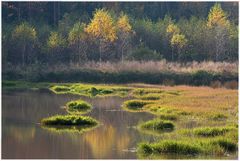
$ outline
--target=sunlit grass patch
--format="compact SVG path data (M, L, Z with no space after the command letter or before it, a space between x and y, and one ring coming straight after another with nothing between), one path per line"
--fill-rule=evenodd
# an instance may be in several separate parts
M90 112L92 108L92 107L93 106L88 103L82 100L77 100L75 101L71 101L66 104L66 109L68 113L73 114L84 114Z
M142 143L138 144L138 146L137 150L138 154L151 155L170 154L191 155L201 155L199 154L206 155L218 155L222 156L227 153L231 152L235 152L238 148L237 147L237 143L229 139L224 138L220 137L220 138L207 139L189 138L185 138L178 140L170 140L172 139L163 140L153 143Z
M139 125L139 128L145 130L156 131L160 132L165 131L172 131L174 128L174 124L170 121L163 120L159 119L153 119Z
M122 105L125 110L131 111L135 112L134 111L136 112L138 111L142 111L144 110L143 107L148 104L151 104L152 102L153 101L141 100L136 99L134 100L129 100L124 102L123 105Z
M178 116L179 115L172 113L174 114L160 114L159 117L160 119L165 120L174 120L172 121L177 120Z
M70 91L70 87L62 85L55 85L57 86L53 86L49 89L52 91L56 93L57 94L65 93L69 91Z
M216 140L211 143L214 144L218 145L226 151L231 152L232 152L236 151L238 147L236 142L234 142L229 139L224 138L220 138Z
M229 131L233 129L229 127L202 127L200 128L196 128L192 130L194 131L192 131L194 135L206 137L212 137L216 136L223 135Z
M209 118L210 116L210 119L217 121L225 120L229 117L228 116L222 113L213 113L215 114L210 114Z
M58 94L68 94L66 93L91 97L100 96L119 96L121 97L126 96L130 93L128 92L132 89L129 87L125 87L110 85L103 85L85 84L69 84L69 86L65 86L61 85L62 86L56 85L55 85L49 89L55 93Z
M55 125L64 125L72 126L70 125L83 126L94 126L98 124L98 121L88 116L72 115L57 115L53 116L50 116L52 117L42 119L41 122L42 125L50 125L48 126Z
M190 142L186 142L170 140L165 140L167 141L163 141L156 143L142 143L138 145L138 152L146 154L157 154L166 153L191 155L194 155L202 152L202 148L199 146L195 145Z
M149 93L151 94L147 94L137 97L138 98L144 100L158 100L162 97L161 96L160 94L155 94Z

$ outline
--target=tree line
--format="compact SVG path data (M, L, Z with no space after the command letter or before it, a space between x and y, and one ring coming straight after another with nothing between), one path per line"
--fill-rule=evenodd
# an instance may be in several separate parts
M139 17L121 9L120 4L115 10L104 7L92 6L94 3L83 3L88 7L92 7L93 12L90 17L85 11L80 15L76 16L75 12L64 12L63 16L60 15L62 3L52 3L54 8L53 13L53 23L47 23L42 21L40 16L39 22L35 22L37 18L33 21L31 16L34 6L38 9L45 5L48 6L45 2L31 3L4 3L6 8L3 11L3 29L2 42L3 48L2 52L4 63L19 64L23 65L37 63L46 63L50 64L55 63L83 63L86 61L113 61L136 60L142 61L149 60L158 60L165 59L171 61L185 62L194 60L199 61L211 60L216 61L235 61L238 57L238 25L228 12L224 11L220 3L213 4L207 13L207 16L191 16L175 18L168 13L157 19L153 16ZM8 13L9 8L13 8L15 15L15 19L11 17ZM154 3L159 9L164 8L160 3ZM137 13L146 14L143 10ZM21 18L24 14L28 18Z

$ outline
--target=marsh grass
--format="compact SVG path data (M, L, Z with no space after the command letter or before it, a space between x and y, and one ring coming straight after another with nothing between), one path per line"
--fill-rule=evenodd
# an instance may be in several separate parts
M158 142L154 143L142 143L138 144L137 152L141 154L149 155L156 154L178 154L183 155L181 154L188 155L195 155L199 154L208 155L222 155L226 153L227 152L233 152L237 150L237 143L234 142L229 139L223 138L208 139L188 138L183 139L179 140L162 140Z
M91 130L94 128L98 127L96 126L88 126L90 125L86 126L63 126L59 125L61 126L57 125L59 126L47 125L43 125L42 128L54 133L77 133L81 134Z
M228 116L222 113L214 113L216 114L211 114L210 116L210 120L211 119L218 121L225 120L229 117Z
M139 128L144 130L157 131L161 132L164 131L171 131L174 129L174 125L173 122L169 121L167 121L159 119L153 119L139 125Z
M216 136L223 135L233 129L229 127L202 127L200 128L196 128L192 130L194 131L192 131L194 135L206 137L212 137Z
M125 110L130 111L136 112L138 111L142 111L145 109L143 109L145 105L153 103L151 102L153 101L141 100L136 99L132 100L129 100L124 102L122 106Z
M73 114L84 114L90 112L92 108L92 107L93 106L88 103L82 100L77 100L75 101L71 101L66 104L67 109L66 107L66 109L68 113Z
M66 126L73 126L71 125L80 126L96 126L98 123L98 121L88 116L72 115L57 115L53 116L50 116L52 117L42 119L41 122L42 125L51 126L61 126L59 125Z
M200 146L194 145L194 144L181 141L174 141L168 140L166 141L162 141L158 143L148 144L150 143L142 143L138 145L138 150L140 153L149 154L156 154L167 153L191 155L193 155L201 153L202 150Z
M131 88L127 87L116 86L112 85L102 85L84 84L70 84L69 86L63 85L55 85L50 88L50 90L57 94L73 94L85 96L89 97L102 96L118 96L123 97L128 95Z

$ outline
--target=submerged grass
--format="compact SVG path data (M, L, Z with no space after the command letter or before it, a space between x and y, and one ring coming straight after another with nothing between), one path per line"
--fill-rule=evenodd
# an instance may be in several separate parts
M90 112L92 108L92 107L93 106L88 103L82 100L77 100L75 101L71 101L66 104L67 108L67 112L71 114L84 114Z
M57 115L53 116L50 116L52 117L42 119L41 122L42 125L49 125L47 126L56 125L60 125L67 126L65 125L71 126L69 125L84 126L96 126L98 123L98 121L88 116L71 115Z

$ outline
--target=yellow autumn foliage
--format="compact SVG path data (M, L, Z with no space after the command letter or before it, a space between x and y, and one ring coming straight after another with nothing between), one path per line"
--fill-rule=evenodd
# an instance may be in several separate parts
M127 15L123 15L123 13L118 20L117 22L117 26L118 30L126 33L130 33L132 31L132 27L129 22L129 19Z
M104 9L99 9L95 11L93 19L91 21L85 29L86 32L96 38L103 39L104 41L108 41L112 42L117 39L116 32L116 28L114 24L113 18L111 16L109 12Z
M228 19L227 21L227 16L225 12L222 9L220 4L218 3L216 3L211 9L208 16L207 26L210 28L217 27L215 26L227 27L227 29L230 25L230 23Z

